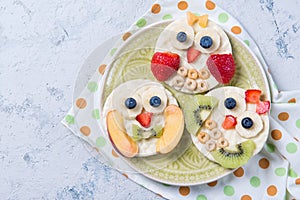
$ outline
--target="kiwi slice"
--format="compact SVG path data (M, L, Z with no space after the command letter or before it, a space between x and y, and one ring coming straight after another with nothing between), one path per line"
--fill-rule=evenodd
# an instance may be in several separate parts
M236 168L241 166L247 163L250 158L251 158L256 147L256 146L253 140L247 140L247 141L240 143L235 146L235 150L231 150L222 148L217 150L212 151L211 154L216 161L217 162L221 165L226 168Z
M132 131L133 137L132 135L133 140L137 141L139 140L146 139L152 137L157 137L157 138L161 136L162 134L162 126L156 126L149 130L144 130L137 125L135 124L133 124L132 127Z
M215 106L217 105L218 101L217 99L211 96L195 95L180 94L177 97L179 104L183 111L184 115L185 123L187 131L192 134L195 135L197 134L200 128L204 122L209 116Z

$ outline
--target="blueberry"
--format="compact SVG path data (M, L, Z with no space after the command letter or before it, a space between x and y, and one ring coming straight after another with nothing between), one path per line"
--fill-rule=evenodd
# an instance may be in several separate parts
M253 122L251 118L247 117L245 117L244 119L243 117L241 124L242 122L242 126L246 129L248 129L252 127L253 126Z
M185 32L180 32L176 35L178 36L176 37L178 41L183 43L184 42L187 40L187 36Z
M161 105L161 100L158 96L154 96L152 97L151 97L150 101L150 105L154 107L157 107Z
M210 48L213 44L213 41L211 37L209 36L203 36L200 41L200 46L206 49Z
M228 109L232 109L236 107L236 100L234 98L230 97L228 98L226 98L224 102L224 106Z
M136 107L137 103L135 99L130 97L125 100L125 105L128 109L132 109Z

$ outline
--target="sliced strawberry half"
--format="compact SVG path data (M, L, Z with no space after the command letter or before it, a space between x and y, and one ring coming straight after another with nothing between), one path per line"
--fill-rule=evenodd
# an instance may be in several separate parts
M142 113L136 116L136 119L143 127L148 128L150 126L153 113L149 112L145 112L143 113Z
M226 114L225 119L222 124L222 127L226 130L235 128L235 127L237 123L237 121L235 117L231 115L227 115Z
M201 52L198 50L192 47L190 47L187 52L187 59L188 63L192 63L200 56Z
M250 90L246 90L245 93L245 99L247 103L259 104L258 103L260 102L261 90L253 89L248 89Z
M206 63L208 67L208 68L211 73L219 83L226 84L228 84L233 77L235 73L236 68L232 54L211 54Z
M256 113L260 114L264 114L270 110L270 101L259 101L259 102L256 107Z

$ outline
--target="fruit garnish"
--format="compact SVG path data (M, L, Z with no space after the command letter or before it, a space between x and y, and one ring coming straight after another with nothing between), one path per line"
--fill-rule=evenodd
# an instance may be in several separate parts
M151 123L151 119L153 114L149 112L145 112L143 113L142 113L136 116L136 120L144 127L147 128L149 127Z
M150 102L149 102L151 106L156 107L160 106L161 104L161 99L157 96L153 96L152 98L151 96Z
M180 63L180 58L178 54L167 52L156 52L153 56L151 62L151 70L156 79L160 81L164 81L168 79L171 76L178 70Z
M256 107L256 113L260 114L264 114L269 111L270 107L270 101L259 101L259 102Z
M202 28L206 28L208 24L208 15L206 14L198 17L198 22L199 24Z
M198 20L198 16L195 15L189 11L187 13L187 20L189 25L191 26Z
M222 124L222 127L227 130L230 129L236 128L235 127L237 123L237 121L235 117L231 115L227 115L226 114L225 119Z
M241 137L246 138L252 138L256 136L263 130L264 126L262 118L255 112L251 111L245 111L237 117L237 122L238 122L235 128L235 129Z
M200 46L206 49L210 48L213 44L213 41L211 37L209 36L203 36L200 40Z
M187 40L187 34L186 33L181 31L181 32L178 33L176 37L176 38L178 41L183 43L184 42Z
M125 101L125 105L128 109L132 109L136 107L137 103L135 99L131 97L127 98Z
M200 51L192 47L190 47L187 51L187 59L188 63L192 63L198 58L201 53Z
M224 106L228 109L230 109L230 110L236 107L236 100L234 98L230 97L228 98L226 98L224 102Z
M211 73L219 83L226 84L230 82L230 81L233 77L235 73L235 69L236 69L233 57L232 58L232 54L213 54L212 56L211 54L206 63L208 67L208 68Z
M243 127L247 129L251 128L253 125L253 120L251 118L247 117L243 118L241 122Z
M246 90L245 93L245 99L247 103L249 103L258 104L260 100L261 90L253 89L248 89L250 90Z

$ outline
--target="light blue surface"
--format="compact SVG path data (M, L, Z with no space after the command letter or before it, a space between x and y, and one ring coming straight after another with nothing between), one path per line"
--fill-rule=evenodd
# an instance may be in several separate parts
M153 1L134 0L128 1L106 0L85 2L79 1L35 1L31 0L21 1L2 0L0 4L0 118L1 122L0 139L0 199L7 199L161 199L160 197L130 181L120 174L104 166L89 154L83 143L59 123L71 106L74 82L79 68L91 51L112 35L122 33L152 5ZM300 12L300 1L291 0L287 1L258 0L254 1L226 0L215 0L217 4L239 19L260 47L280 90L300 89Z

